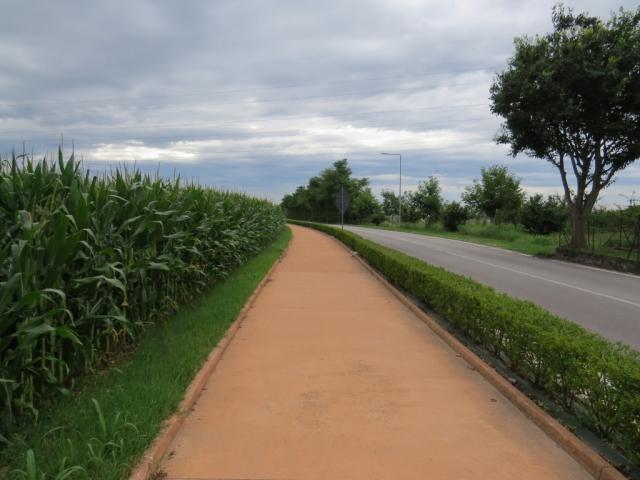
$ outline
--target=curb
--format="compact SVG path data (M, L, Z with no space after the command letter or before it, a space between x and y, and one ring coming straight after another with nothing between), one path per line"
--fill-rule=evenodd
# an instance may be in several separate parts
M176 412L166 421L164 426L149 448L145 452L141 460L132 471L129 480L148 480L156 471L188 414L198 399L209 377L214 371L244 320L260 292L271 279L273 271L283 259L288 250L288 245L284 252L278 257L257 286L230 327L211 352L207 359L190 384Z
M428 315L400 290L393 285L359 255L338 239L324 232L319 232L331 238L343 247L396 297L437 335L497 389L503 395L571 456L575 460L582 465L595 480L625 480L628 479L594 450L547 413L513 385L491 366L485 362Z

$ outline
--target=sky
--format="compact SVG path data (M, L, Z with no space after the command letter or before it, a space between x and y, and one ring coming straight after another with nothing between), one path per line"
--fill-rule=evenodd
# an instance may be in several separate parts
M460 1L376 0L229 0L225 1L189 0L106 0L51 2L2 0L0 23L0 156L25 149L39 157L55 151L62 138L67 154L73 149L91 171L107 170L118 164L133 162L146 171L185 178L210 186L244 192L276 201L340 158L347 158L355 176L370 178L373 193L398 188L398 158L380 152L403 153L403 189L411 189L431 175L439 177L446 200L457 200L464 188L480 175L480 168L502 163L520 178L527 193L560 193L559 174L545 160L509 156L506 147L493 142L501 121L489 112L489 85L514 52L513 37L549 33L553 2L544 0L473 0ZM603 205L624 205L635 192L640 196L640 161L620 173L616 183L601 195ZM605 18L620 7L636 9L636 0L573 0L564 5Z

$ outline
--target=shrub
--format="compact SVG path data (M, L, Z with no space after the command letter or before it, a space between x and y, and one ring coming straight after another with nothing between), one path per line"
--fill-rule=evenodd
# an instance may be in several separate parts
M380 225L385 222L386 218L384 214L378 212L373 214L370 218L370 222L374 224L375 225Z
M465 277L451 273L365 239L353 233L318 224L302 222L293 222L321 230L334 236L358 253L392 282L410 293L495 355L503 358L511 369L543 390L552 398L575 415L585 426L597 432L626 454L637 465L640 461L640 352L619 343L613 343L573 323L558 317L530 302L515 299Z
M560 231L565 227L567 216L566 207L559 197L555 196L549 196L545 202L541 194L536 194L528 199L522 207L520 214L520 222L528 233L544 235Z
M111 355L133 343L147 325L197 295L214 281L223 277L257 252L281 231L284 221L281 210L269 202L234 193L223 192L142 175L141 171L116 169L112 176L92 177L82 171L72 156L66 163L59 152L58 164L14 159L0 163L0 384L0 439L13 425L17 417L26 413L37 415L38 404L55 390L65 391L81 371L99 366Z
M458 231L459 226L465 222L468 218L468 212L466 208L457 202L451 202L445 206L442 218L443 225L446 230L452 232Z

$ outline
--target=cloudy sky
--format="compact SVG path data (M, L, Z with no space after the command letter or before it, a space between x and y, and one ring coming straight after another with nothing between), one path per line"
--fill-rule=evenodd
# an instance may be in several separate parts
M375 194L383 188L397 188L397 159L378 154L383 151L403 153L403 184L410 188L430 175L439 176L447 199L457 199L464 186L479 176L480 167L502 162L520 177L528 192L559 192L557 174L547 162L522 156L514 159L492 141L501 121L489 112L488 87L513 52L513 37L549 32L552 0L475 0L455 1L383 0L226 0L145 1L123 0L49 2L4 0L0 22L0 154L6 157L13 148L41 154L54 150L63 135L67 149L72 144L91 170L101 170L119 162L135 162L144 169L170 175L174 172L208 185L245 191L277 201L337 159L348 158L355 175L369 177ZM640 191L640 165L639 161L620 175L616 184L604 193L604 204L626 203L625 196ZM603 17L620 7L636 8L636 0L572 0L565 5Z

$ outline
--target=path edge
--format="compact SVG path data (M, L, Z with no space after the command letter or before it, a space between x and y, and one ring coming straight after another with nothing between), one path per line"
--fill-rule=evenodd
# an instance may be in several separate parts
M290 241L283 252L273 263L260 282L256 287L233 322L218 343L209 354L206 360L187 388L184 396L176 412L165 422L163 427L150 446L145 452L142 457L129 476L129 480L147 480L156 472L187 415L196 403L205 386L207 381L221 360L227 348L232 341L258 296L264 287L271 279L272 273L281 262L289 250Z
M596 480L629 480L625 476L609 463L594 450L536 404L522 392L513 385L489 364L484 361L426 313L406 295L389 281L356 252L332 235L313 229L317 232L327 236L347 250L357 261L437 335L497 389L504 396L541 429L548 436L559 445L575 460L586 469L589 474Z

